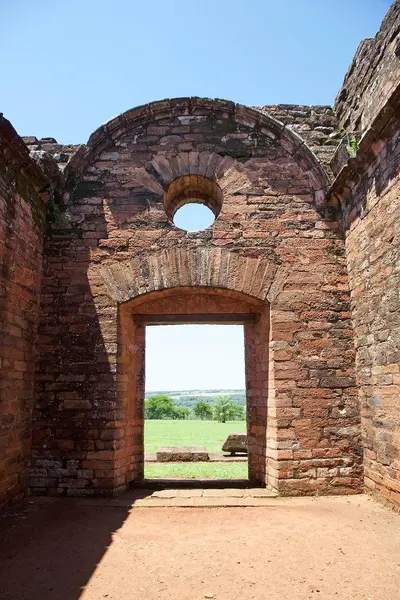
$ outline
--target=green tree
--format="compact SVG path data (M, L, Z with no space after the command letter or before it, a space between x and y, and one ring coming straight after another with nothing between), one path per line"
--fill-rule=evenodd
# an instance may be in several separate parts
M221 396L217 398L214 407L214 419L220 422L225 423L226 421L239 420L243 420L245 415L243 406L240 406L231 400L230 396Z
M202 400L199 400L194 406L193 411L196 417L202 420L210 420L213 418L213 414L212 407L208 404Z
M160 394L149 397L145 404L145 419L174 419L174 411L177 409L174 406L174 400L170 397L163 394Z
M176 406L178 407L173 407L172 419L179 420L184 420L188 418L190 413L190 409L187 408L182 406Z

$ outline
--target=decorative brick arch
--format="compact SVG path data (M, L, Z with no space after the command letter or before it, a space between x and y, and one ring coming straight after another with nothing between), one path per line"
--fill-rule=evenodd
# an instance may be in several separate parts
M200 287L224 289L245 294L256 299L265 301L275 277L277 266L265 259L248 256L243 256L224 249L212 247L202 247L197 249L174 248L122 262L108 262L102 265L99 270L110 294L115 301L119 303L134 299L140 295L162 290L180 287Z
M292 158L307 176L314 195L314 202L317 207L326 206L326 194L329 184L328 177L316 156L299 135L278 120L255 109L225 100L193 97L162 100L130 109L98 128L90 137L86 145L80 147L69 163L65 171L65 188L67 193L71 191L79 178L92 162L110 147L114 146L127 133L150 123L154 124L167 117L177 117L183 122L206 116L222 116L236 123L253 129L256 135L263 135L269 138L272 143L279 143L284 149L288 157ZM152 187L159 185L164 191L175 177L194 173L214 179L220 179L232 165L232 159L211 151L203 150L186 157L180 164L173 166L161 155L152 162L153 173L149 173L149 177L153 178Z
M198 315L200 322L230 322L244 325L246 354L246 382L249 450L249 479L254 484L266 485L266 437L268 390L269 305L267 298L269 290L274 294L285 278L281 268L276 279L277 267L266 260L237 255L225 249L211 247L188 250L183 248L145 255L137 259L120 262L109 262L87 274L97 292L93 294L94 301L99 298L100 306L105 293L111 297L119 313L118 327L114 326L118 345L118 377L123 384L119 403L124 415L115 430L126 432L122 434L124 455L117 477L125 476L125 484L143 478L143 422L145 378L145 334L146 314L149 318L172 319L184 323ZM110 335L110 324L105 323L104 336Z

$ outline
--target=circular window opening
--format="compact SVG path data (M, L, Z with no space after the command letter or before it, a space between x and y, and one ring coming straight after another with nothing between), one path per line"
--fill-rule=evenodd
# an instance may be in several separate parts
M188 231L200 231L205 229L211 225L218 216L222 207L222 192L218 185L210 179L203 176L195 175L186 175L173 180L164 195L164 204L167 216L179 228Z
M183 206L176 211L173 221L176 227L190 232L193 231L200 231L205 229L212 225L215 220L215 215L209 208L202 204L196 203L196 200L190 201L189 199L188 203Z

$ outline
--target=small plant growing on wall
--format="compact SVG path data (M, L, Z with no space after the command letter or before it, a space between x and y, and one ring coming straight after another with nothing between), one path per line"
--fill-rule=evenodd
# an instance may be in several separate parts
M348 132L345 128L342 128L337 131L337 133L341 141L343 140L345 144L346 149L350 157L351 158L355 158L359 149L359 142L355 133Z
M49 195L47 204L46 217L46 223L45 234L48 239L52 236L52 231L53 225L62 225L67 223L69 219L65 212L62 211L59 206L55 199L54 187L50 186Z

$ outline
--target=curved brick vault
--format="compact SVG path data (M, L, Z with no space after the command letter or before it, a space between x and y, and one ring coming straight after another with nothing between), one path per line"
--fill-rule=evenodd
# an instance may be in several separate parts
M294 132L266 114L225 101L193 98L161 101L126 112L97 130L71 160L66 170L64 184L66 217L46 245L39 330L31 487L34 493L86 495L115 493L143 476L143 406L145 375L145 315L180 319L191 318L245 322L248 431L250 443L249 476L253 483L272 485L280 494L351 493L360 489L360 418L354 378L354 357L344 245L335 211L326 201L327 176L313 153ZM183 202L178 178L196 176L203 192L217 193L216 221L204 231L192 233L176 228L172 220L174 207Z

